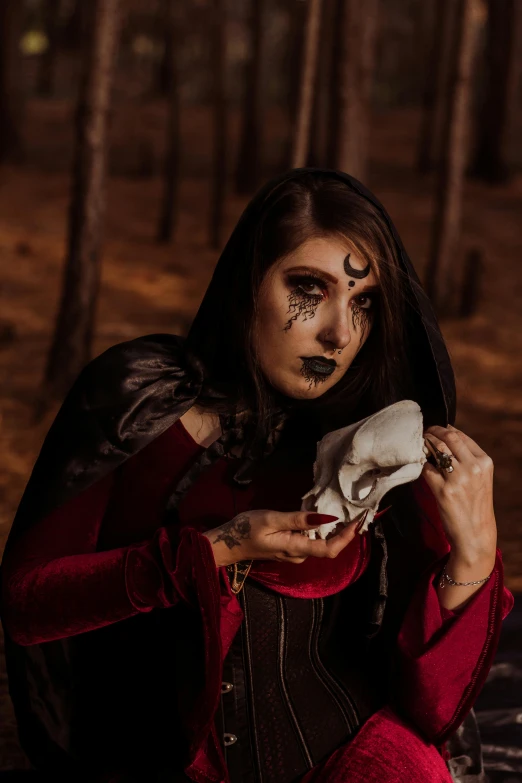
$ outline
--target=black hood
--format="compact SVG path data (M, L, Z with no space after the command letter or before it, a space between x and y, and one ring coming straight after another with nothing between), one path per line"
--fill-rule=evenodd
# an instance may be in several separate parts
M200 396L209 369L234 328L234 281L242 274L248 274L255 233L262 215L280 185L289 179L316 173L340 179L370 201L382 212L396 241L402 266L410 283L412 295L408 323L418 400L426 423L453 424L455 413L455 384L449 358L432 309L389 216L377 200L360 182L342 173L315 169L294 170L268 183L250 202L223 252L187 338L169 334L150 335L113 346L86 366L69 392L46 437L19 506L3 555L7 556L16 538L46 515L112 471L170 427ZM114 633L104 628L42 644L20 646L12 640L4 624L5 648L10 691L23 748L36 768L51 773L53 780L101 780L106 764L97 748L95 726L100 714L95 692L89 709L76 703L75 682L118 681L119 668L108 671L104 661L106 638ZM224 435L204 450L175 488L167 504L166 514L176 515L177 504L199 474L237 442L245 442L244 429L249 417L236 412L220 419ZM387 547L380 520L370 527L374 541L371 567L358 586L370 597L370 638L376 635L382 623L387 596ZM125 659L130 648L158 644L157 650L170 642L173 607L126 619L124 645L118 652ZM284 409L273 424L268 440L246 449L234 479L247 484L249 470L258 458L279 451L274 448L286 416ZM405 534L413 536L420 526L399 512ZM90 765L100 771L100 777L84 778L79 771ZM143 693L147 692L147 667L140 674ZM152 716L137 715L135 719L149 721ZM86 717L92 717L93 738Z
M382 213L396 242L401 265L411 288L407 316L410 364L416 390L411 395L421 406L425 426L453 424L455 417L455 383L450 361L434 312L390 218L378 200L357 180L341 172L308 168L293 170L267 183L248 204L220 257L206 292L186 338L170 334L153 334L115 345L89 363L80 374L67 396L45 440L20 504L8 540L8 544L28 526L114 469L162 433L190 408L205 389L205 385L229 345L237 344L230 336L238 326L234 318L241 275L250 275L256 232L279 187L290 179L313 174L338 178L371 202ZM267 438L256 438L249 410L220 415L223 436L206 450L178 490L184 493L198 472L238 443L244 443L243 456L234 478L239 485L252 481L252 468L273 450L288 417L288 407L283 404L275 410ZM223 390L207 390L207 396L223 400ZM168 506L173 508L181 495L175 492ZM236 357L227 357L234 365Z
M211 377L218 374L218 367L225 357L233 368L242 361L242 357L229 354L223 358L223 346L236 345L233 335L243 326L235 319L238 308L238 290L244 290L244 276L250 275L257 232L265 214L277 197L281 186L289 181L312 175L328 176L340 180L374 205L384 218L395 241L401 266L411 290L411 296L407 296L407 331L410 362L415 391L411 394L422 408L425 426L454 424L456 400L455 379L446 347L432 306L423 289L390 216L376 197L356 179L339 171L314 168L302 168L292 170L268 182L250 201L222 252L204 297L187 336L186 346L189 351L198 356Z

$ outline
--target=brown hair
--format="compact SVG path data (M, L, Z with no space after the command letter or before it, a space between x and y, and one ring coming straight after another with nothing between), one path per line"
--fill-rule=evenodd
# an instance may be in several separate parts
M314 400L285 400L286 407L320 411L323 421L328 421L327 429L343 426L358 416L367 415L407 395L409 376L409 363L406 357L405 342L406 301L409 290L397 256L398 249L385 220L378 209L367 199L339 180L323 175L305 174L280 185L272 196L256 227L249 275L244 267L234 285L235 335L231 338L242 341L240 350L228 345L231 354L235 355L236 372L233 383L229 385L225 401L206 400L203 392L197 403L202 409L228 411L238 403L248 406L256 419L258 432L267 430L274 401L281 401L281 397L266 381L252 346L257 313L258 292L265 276L274 264L311 238L334 236L342 238L371 265L380 280L381 292L370 334L350 368L336 385ZM221 385L225 382L216 371L208 377L209 385Z

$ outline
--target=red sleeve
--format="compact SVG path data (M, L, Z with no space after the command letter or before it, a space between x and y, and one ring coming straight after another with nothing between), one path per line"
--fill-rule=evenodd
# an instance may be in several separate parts
M484 684L497 650L502 621L512 609L514 602L513 594L505 587L501 550L497 549L495 566L489 580L483 584L462 609L452 612L441 607L437 591L437 584L449 556L449 544L441 546L448 551L440 557L422 574L406 613L398 637L395 676L392 686L394 707L414 723L433 744L441 746L461 724L471 709ZM440 535L444 536L435 501L425 497L430 504L429 511L432 529L437 528Z
M193 581L201 570L197 565L213 557L211 545L207 538L190 527L184 528L179 532L178 526L160 526L149 540L106 551L96 551L99 532L114 481L111 473L41 520L6 549L2 565L2 614L5 625L14 641L21 645L30 645L54 640L96 629L154 608L172 606L179 600L196 603ZM218 580L218 569L206 570L202 578Z

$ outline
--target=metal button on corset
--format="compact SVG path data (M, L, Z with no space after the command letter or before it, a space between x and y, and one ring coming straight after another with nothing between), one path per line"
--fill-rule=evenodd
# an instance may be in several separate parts
M229 732L223 732L223 742L224 746L229 746L237 742L238 737L234 734ZM225 681L223 681L221 685L221 694L225 694L229 692L234 688L233 683Z

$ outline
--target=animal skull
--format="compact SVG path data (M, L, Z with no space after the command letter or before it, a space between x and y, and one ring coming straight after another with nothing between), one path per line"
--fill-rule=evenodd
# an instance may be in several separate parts
M302 497L301 510L337 515L340 519L304 533L311 538L319 537L324 539L341 523L346 525L365 510L369 509L366 519L359 533L365 533L373 519L382 498L392 487L412 481L419 477L426 459L423 435L423 420L419 404L410 400L402 400L352 425L327 433L318 443L316 460L314 464L314 487Z

